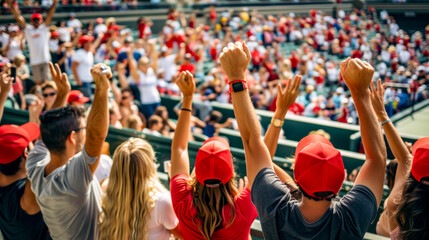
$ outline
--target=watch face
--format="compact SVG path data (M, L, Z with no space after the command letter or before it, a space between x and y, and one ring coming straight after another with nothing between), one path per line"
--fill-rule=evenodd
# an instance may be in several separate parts
M233 83L232 86L234 92L239 92L244 90L244 87L242 82L236 82L238 83Z
M282 125L282 121L279 119L274 119L273 124L275 127L281 127Z

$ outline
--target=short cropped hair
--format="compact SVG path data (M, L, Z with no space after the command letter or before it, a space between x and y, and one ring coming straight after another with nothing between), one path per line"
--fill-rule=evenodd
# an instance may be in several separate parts
M80 128L80 119L85 117L84 108L75 106L68 106L66 107L60 108L52 110L46 112L40 116L41 126L40 124L41 135L44 143L49 150L56 153L62 153L66 148L66 141L71 132Z

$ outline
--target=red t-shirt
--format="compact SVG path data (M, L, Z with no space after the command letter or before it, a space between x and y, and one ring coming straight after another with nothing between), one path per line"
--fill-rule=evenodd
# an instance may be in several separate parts
M297 68L299 64L299 58L295 56L294 58L292 55L289 59L291 62L291 67L293 68Z
M178 72L182 72L187 70L193 74L194 74L195 68L193 64L191 63L189 64L184 64L180 66L180 71Z
M171 194L174 211L179 220L180 227L184 239L205 240L197 226L192 221L197 213L197 209L193 206L192 197L192 189L187 183L188 177L182 174L178 174L171 179L170 186ZM246 189L234 198L236 215L234 221L230 226L226 228L229 219L225 220L223 224L224 228L218 230L213 234L212 239L221 240L228 240L232 239L239 240L248 240L251 225L257 216L256 208L251 201L251 197L250 190L246 188ZM230 215L230 208L227 204L222 211L224 218ZM196 223L199 220L195 219Z

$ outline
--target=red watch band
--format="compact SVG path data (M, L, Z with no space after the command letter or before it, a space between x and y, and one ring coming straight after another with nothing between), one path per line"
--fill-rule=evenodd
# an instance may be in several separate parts
M228 83L229 85L229 92L232 93L233 91L232 84L240 82L243 84L243 88L246 89L248 89L247 82L244 80L236 80Z

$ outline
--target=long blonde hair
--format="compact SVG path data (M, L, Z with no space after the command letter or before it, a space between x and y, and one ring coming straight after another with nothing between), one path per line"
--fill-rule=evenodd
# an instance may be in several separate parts
M101 215L100 234L100 239L147 239L148 233L147 227L150 217L150 211L154 206L156 199L156 191L155 187L156 171L154 162L155 156L153 149L147 141L136 138L130 138L129 140L121 144L116 150L113 157L113 163L110 174L109 181L103 201L103 210Z
M223 227L223 222L228 220L227 228L234 222L236 214L234 201L234 197L240 193L236 187L235 172L226 185L221 184L219 187L208 187L201 184L193 173L188 183L192 187L193 203L197 210L197 215L192 220L195 225L197 225L201 233L205 239L212 239L213 233ZM223 207L227 205L231 208L229 219L223 219L222 212Z

